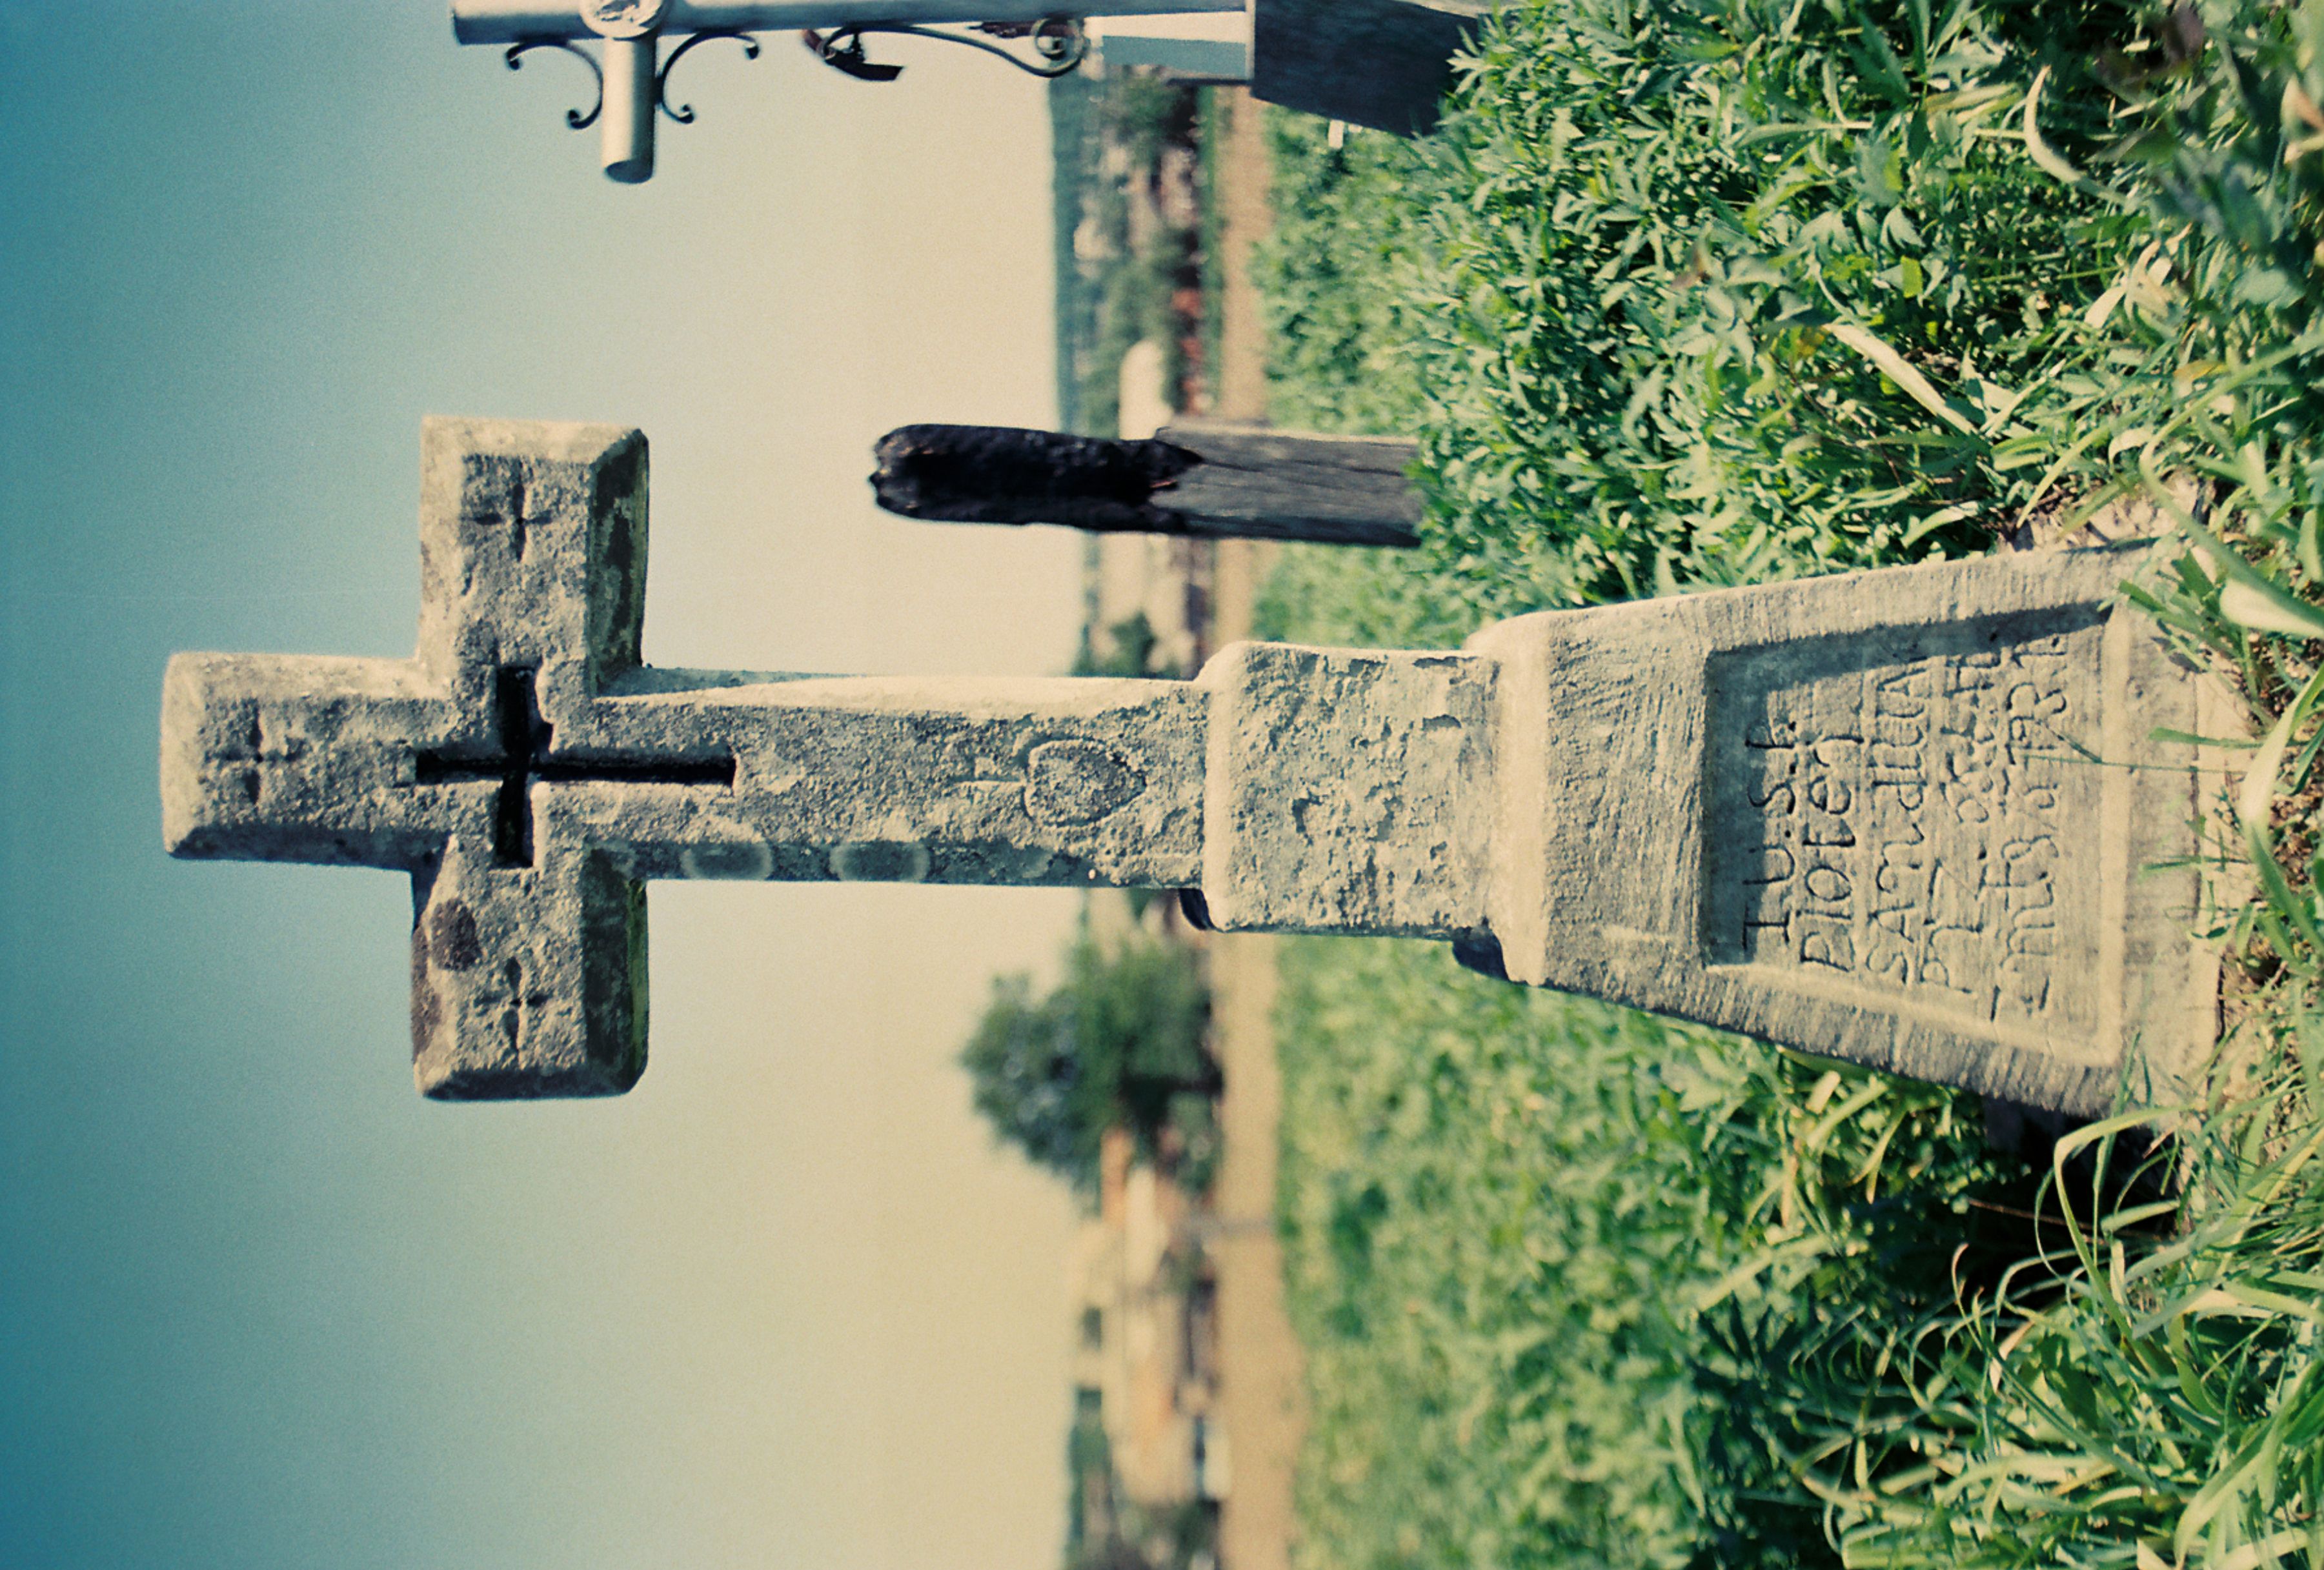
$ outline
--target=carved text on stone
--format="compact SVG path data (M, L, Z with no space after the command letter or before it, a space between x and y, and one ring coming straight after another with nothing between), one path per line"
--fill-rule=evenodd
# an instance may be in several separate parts
M2049 613L1722 656L1710 688L1704 942L1711 963L1783 966L1994 1023L2073 1032L2095 1024L2096 882L2103 771L2097 763L2096 621L2088 614Z

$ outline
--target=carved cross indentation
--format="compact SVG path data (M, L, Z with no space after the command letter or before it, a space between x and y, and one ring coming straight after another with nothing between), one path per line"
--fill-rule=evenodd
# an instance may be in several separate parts
M553 755L554 728L540 716L535 687L536 672L528 667L504 667L496 671L493 687L497 750L481 758L423 748L414 753L414 782L422 786L478 780L495 783L492 841L495 864L503 867L531 866L534 859L530 789L536 780L597 780L733 787L735 768L731 756L697 761L649 757L567 760Z
M254 706L241 738L230 742L217 755L217 762L230 770L245 799L254 807L261 802L268 775L284 766L295 764L306 750L303 738L294 734L268 734L263 714Z

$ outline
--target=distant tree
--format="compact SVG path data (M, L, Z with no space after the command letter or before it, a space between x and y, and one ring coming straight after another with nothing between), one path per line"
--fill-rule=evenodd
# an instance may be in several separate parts
M1159 639L1143 610L1111 624L1107 632L1113 647L1110 653L1100 655L1093 647L1085 629L1073 674L1140 677L1179 674L1162 670L1156 658Z
M1205 1044L1210 998L1192 952L1142 937L1126 940L1110 952L1084 937L1068 949L1065 983L1037 1001L1029 976L1016 974L997 979L991 1004L961 1056L971 1076L974 1104L1006 1141L1089 1196L1098 1188L1100 1144L1107 1129L1125 1126L1151 1156L1181 1097L1214 1097L1222 1081Z

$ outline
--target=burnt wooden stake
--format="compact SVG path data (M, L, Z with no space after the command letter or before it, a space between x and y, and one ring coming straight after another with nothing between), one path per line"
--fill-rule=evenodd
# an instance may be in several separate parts
M1418 543L1421 494L1405 473L1416 457L1416 443L1394 438L1314 436L1234 425L1186 422L1167 428L1153 440L1116 440L1012 428L915 424L890 432L876 444L872 486L881 507L901 515L931 521L1058 524L1094 531L1131 531L1200 537L1249 537L1349 545L1410 547Z

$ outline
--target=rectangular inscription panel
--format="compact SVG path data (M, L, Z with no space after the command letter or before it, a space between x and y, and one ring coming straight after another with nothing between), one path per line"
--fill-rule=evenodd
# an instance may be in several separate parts
M2098 1026L2103 769L2098 763L2101 618L2095 605L1922 628L1897 629L1717 655L1710 669L1702 935L1708 963L1790 968L1821 991L1838 985L2014 1034L2089 1039Z

